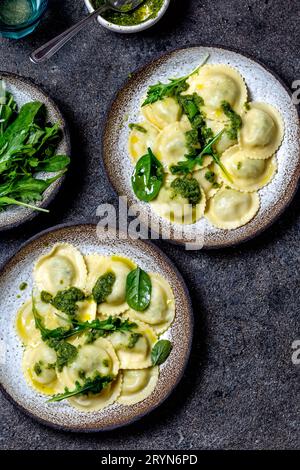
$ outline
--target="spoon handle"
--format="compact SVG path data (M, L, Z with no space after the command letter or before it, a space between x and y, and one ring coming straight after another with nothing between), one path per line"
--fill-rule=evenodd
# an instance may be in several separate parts
M33 63L37 64L46 60L50 58L57 52L71 39L81 31L92 19L110 8L108 7L110 6L104 5L68 29L45 44L36 50L30 55L30 59Z

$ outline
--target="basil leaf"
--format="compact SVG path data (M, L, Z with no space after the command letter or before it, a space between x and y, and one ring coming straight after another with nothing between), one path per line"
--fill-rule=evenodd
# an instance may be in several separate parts
M143 201L148 202L156 198L160 190L163 183L163 175L164 177L163 167L157 159L149 147L148 153L139 159L136 165L132 178L132 186L135 194L139 200Z
M162 364L166 361L170 354L172 350L172 343L168 340L159 340L154 346L152 350L151 357L153 367L154 366L158 366Z
M127 277L126 286L126 300L129 306L134 310L142 312L149 306L151 299L152 285L151 280L148 274L139 267L129 273Z

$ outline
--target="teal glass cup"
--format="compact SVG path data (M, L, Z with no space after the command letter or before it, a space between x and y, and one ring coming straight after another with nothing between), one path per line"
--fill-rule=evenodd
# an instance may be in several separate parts
M14 39L19 39L33 32L38 25L48 6L48 0L0 0L0 34L2 37Z

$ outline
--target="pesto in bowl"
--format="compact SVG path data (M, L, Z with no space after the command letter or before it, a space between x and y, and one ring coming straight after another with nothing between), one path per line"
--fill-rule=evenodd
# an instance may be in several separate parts
M105 20L111 23L121 26L133 26L138 25L148 20L156 18L164 3L164 0L145 0L140 6L130 13L120 13L116 11L112 10L107 11L101 15ZM92 4L95 9L100 7L106 2L103 0L93 0Z

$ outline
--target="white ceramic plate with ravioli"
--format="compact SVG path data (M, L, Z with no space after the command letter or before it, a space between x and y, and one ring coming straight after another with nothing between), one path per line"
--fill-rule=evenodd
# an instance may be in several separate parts
M0 322L1 362L0 377L1 389L10 400L29 415L43 423L64 430L89 432L107 430L128 424L147 414L161 404L175 388L182 376L190 354L193 329L193 317L189 295L182 277L166 256L154 245L141 241L117 239L114 233L105 233L101 230L97 233L95 224L67 225L55 227L38 235L26 243L2 268L0 276L0 291L6 293L0 297ZM162 275L172 287L175 299L176 316L172 326L160 337L171 340L173 347L172 352L166 362L161 366L157 386L148 398L134 405L124 406L116 403L100 411L85 412L72 407L66 401L58 403L47 403L47 397L32 389L26 381L22 369L23 348L15 327L17 311L30 296L32 286L32 274L35 261L42 255L48 253L55 243L69 243L79 249L82 254L98 253L104 255L117 254L131 259L146 271ZM20 286L23 282L29 284L24 291L20 291Z
M134 73L127 83L117 94L109 111L103 138L103 158L110 182L120 196L127 196L130 205L135 204L142 224L149 225L165 239L182 244L195 244L200 248L219 248L238 244L254 237L270 226L290 203L297 189L300 172L300 132L298 112L289 92L278 77L261 64L239 53L217 47L204 47L200 46L180 49L163 56ZM277 153L278 171L270 183L259 191L260 209L254 218L244 226L231 230L225 230L214 227L205 217L190 225L183 225L172 223L153 212L150 204L138 201L132 189L131 178L134 167L128 151L129 123L140 122L140 106L149 86L159 82L167 83L169 78L180 77L188 74L199 65L208 54L210 64L226 64L237 69L244 79L248 87L249 101L267 102L278 110L283 119L285 128L284 139Z

